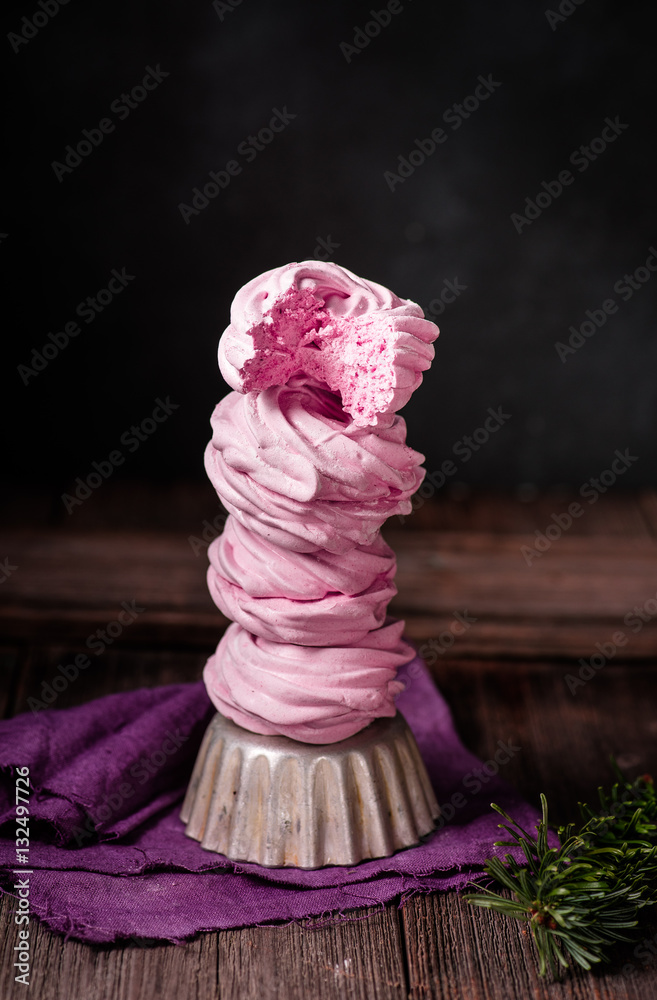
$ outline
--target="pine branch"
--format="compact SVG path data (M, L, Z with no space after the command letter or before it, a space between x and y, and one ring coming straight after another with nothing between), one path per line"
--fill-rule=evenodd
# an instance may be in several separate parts
M550 971L556 976L573 962L588 970L597 962L608 960L608 949L620 941L632 941L625 932L637 925L641 908L657 903L657 799L651 775L645 775L629 783L613 763L618 779L608 794L599 788L600 810L596 812L588 805L579 803L583 822L578 830L573 823L558 828L560 847L548 847L548 809L546 797L541 793L542 818L532 836L495 803L491 806L508 822L500 824L510 838L495 845L520 849L525 861L520 865L511 854L489 859L484 871L513 894L512 900L488 888L465 897L468 902L527 923L538 954L540 976Z

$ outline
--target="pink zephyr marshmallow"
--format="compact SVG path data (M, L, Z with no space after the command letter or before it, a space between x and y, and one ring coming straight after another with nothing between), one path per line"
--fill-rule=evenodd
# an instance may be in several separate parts
M398 414L431 363L437 327L423 318L421 307L334 264L311 261L273 269L248 283L235 295L230 324L219 342L219 362L223 376L233 389L215 408L205 459L207 473L230 516L223 533L209 548L208 587L217 606L234 621L205 666L204 677L208 693L217 709L241 725L261 734L279 734L310 743L329 743L348 738L376 718L395 715L396 670L415 656L413 648L402 638L404 623L385 616L394 593L395 555L382 539L379 529L388 516L411 512L411 498L423 480L422 456L406 444L406 423Z
M291 379L288 385L245 394L230 392L216 407L212 417L213 436L205 455L207 473L227 510L251 530L263 535L283 547L306 551L321 548L343 553L357 544L370 544L386 517L411 512L411 497L423 480L422 455L405 445L406 425L399 414L382 418L378 426L358 426L342 412L336 394L309 384L307 379Z
M359 641L384 623L388 603L397 592L392 580L395 570L394 554L379 534L374 545L356 547L339 556L326 551L309 554L279 548L244 527L232 516L227 520L224 532L209 547L208 586L214 602L225 615L253 634L273 641L316 646L349 645Z
M428 369L434 356L433 344L439 329L424 317L421 307L410 301L399 298L383 286L363 279L332 262L306 261L273 269L248 282L236 295L231 306L231 321L219 343L219 364L223 377L234 390L245 393L285 384L295 375L305 375L327 384L332 391L340 393L343 408L358 426L376 425L379 417L395 413L405 405L422 380L422 372Z
M415 651L402 638L403 622L390 620L351 646L315 647L270 641L254 635L235 623L228 627L216 651L207 661L203 675L209 696L221 713L251 731L268 735L284 735L307 743L330 743L345 739L359 731L376 718L395 716L394 699L404 685L394 679L399 667L413 658Z

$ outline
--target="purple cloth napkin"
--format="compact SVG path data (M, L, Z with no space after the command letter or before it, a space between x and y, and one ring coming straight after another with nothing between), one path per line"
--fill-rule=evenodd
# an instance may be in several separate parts
M169 686L107 696L77 708L23 714L0 724L0 878L7 892L15 896L16 864L15 767L30 768L30 912L54 931L91 943L134 937L180 941L198 932L343 912L358 907L381 904L420 891L461 889L481 872L485 859L505 849L492 846L500 836L499 817L488 808L491 801L500 803L527 828L533 828L539 816L494 772L520 748L501 740L495 761L484 765L461 745L448 708L419 657L399 673L406 686L396 702L413 730L447 821L421 845L382 859L314 871L263 868L254 864L236 863L204 850L185 835L178 813L204 730L214 713L202 683Z

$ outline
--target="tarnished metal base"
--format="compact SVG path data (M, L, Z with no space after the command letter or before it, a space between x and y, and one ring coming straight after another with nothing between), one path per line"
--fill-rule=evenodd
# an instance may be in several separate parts
M233 860L248 861L269 867L291 866L310 869L331 865L351 865L368 858L384 857L415 844L433 830L440 810L412 733L400 712L393 718L378 719L354 736L337 743L320 745L301 743L282 736L263 736L247 731L218 713L208 727L195 765L181 813L188 837L199 840L203 848L220 853Z

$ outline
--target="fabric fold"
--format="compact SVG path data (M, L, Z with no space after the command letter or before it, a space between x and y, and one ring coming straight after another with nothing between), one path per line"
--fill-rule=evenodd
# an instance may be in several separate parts
M330 867L318 870L268 869L249 863L234 863L188 839L178 813L201 739L214 711L202 682L113 694L75 708L20 715L0 725L0 882L10 895L14 892L16 861L13 767L30 767L30 843L30 912L53 931L88 942L106 942L138 936L179 942L202 931L302 918L325 913L341 914L354 907L386 903L410 891L457 890L482 873L485 859L506 849L493 846L500 835L497 815L490 810L490 801L499 802L530 830L540 817L494 770L504 764L484 767L458 740L449 709L419 657L398 672L403 688L396 701L414 733L446 819L439 820L439 829L421 844L386 858L366 861L352 867ZM505 759L521 748L508 745Z

